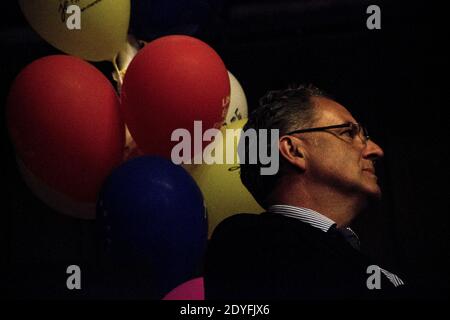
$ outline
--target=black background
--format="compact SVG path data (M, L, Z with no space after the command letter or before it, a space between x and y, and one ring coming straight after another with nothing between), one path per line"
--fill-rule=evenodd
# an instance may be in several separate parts
M228 68L239 80L246 93L250 111L256 106L259 98L268 90L284 88L291 83L312 83L330 93L368 127L372 137L385 150L385 157L378 169L384 196L381 203L373 204L356 223L355 228L360 235L364 251L375 258L387 269L395 270L423 288L423 298L448 298L450 277L449 273L448 208L448 122L444 110L448 105L448 56L445 51L445 42L449 39L444 19L445 9L428 2L376 1L248 1L223 1L223 6L196 35L216 49ZM16 168L13 148L6 133L4 109L1 113L2 133L2 193L5 198L1 205L2 264L6 266L2 283L7 285L6 296L10 298L91 298L89 289L73 292L65 289L65 266L76 263L86 270L83 282L87 289L97 262L94 222L74 219L54 212L41 203L25 186ZM28 25L15 1L2 3L1 39L1 77L0 100L3 107L12 81L24 66L40 57L59 52L38 36ZM371 4L379 4L382 14L382 30L366 29L366 7ZM109 78L113 68L107 62L94 64Z

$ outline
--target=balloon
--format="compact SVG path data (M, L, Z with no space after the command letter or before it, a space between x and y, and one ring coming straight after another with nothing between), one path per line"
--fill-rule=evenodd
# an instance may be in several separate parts
M239 172L239 162L237 154L238 138L233 142L234 150L234 163L228 164L216 164L184 165L199 186L203 194L208 214L208 232L209 238L219 222L232 215L238 213L260 213L264 211L257 203L249 192L241 182ZM213 143L217 150L222 149L224 157L226 157L226 153L232 151L226 149L227 142L225 129L232 129L240 131L248 119L246 119L236 121L220 130L224 139L218 139L222 136L218 135Z
M113 168L120 164L124 145L124 125L119 113L119 100L110 82L93 66L79 58L61 55L56 55L38 59L23 69L13 83L7 101L7 118L10 135L18 157L26 168L39 182L77 202L88 203L95 203L100 187Z
M193 277L201 263L207 241L207 226L205 210L201 192L195 182L181 166L174 165L170 160L153 156L141 156L133 159L123 164L114 171L105 183L99 196L97 213L100 229L100 237L105 244L105 249L123 272L124 283L132 282L134 274L139 274L139 285L148 281L149 295L156 296L160 299L175 286Z
M146 154L158 155L170 158L172 148L178 143L171 141L172 132L176 129L181 128L188 129L192 133L194 120L201 120L204 130L214 127L219 127L226 112L229 104L230 84L226 68L221 59L213 49L200 40L186 36L175 35L160 38L151 42L139 51L129 66L125 76L122 88L122 107L124 118L132 136L141 150Z
M35 31L41 35L45 40L55 47L69 54L74 55L92 61L113 60L117 54L125 44L129 25L130 13L130 0L103 0L99 1L89 0L19 0L20 6L26 18ZM81 9L80 20L80 30L76 29L72 30L68 28L67 21L71 21L73 17L77 17L72 13L67 13L67 7L73 4L76 5Z
M220 1L216 0L140 0L131 2L131 25L132 33L136 35L139 39L152 40L163 35L174 34L194 35L198 30L201 24L205 23L213 11L218 8Z
M27 186L33 193L37 197L44 202L47 206L60 213L77 218L86 219L94 219L96 215L96 206L95 201L91 202L80 202L73 199L66 195L51 188L34 175L30 170L28 170L21 160L17 157L18 168L24 181Z
M117 82L117 88L119 93L121 92L121 88L123 81L124 76L129 65L133 59L140 49L142 41L140 42L131 35L129 35L127 42L120 52L118 52L116 60L113 63L115 69L112 75L113 79Z
M129 132L128 128L126 126L125 128L126 134L124 151L123 156L123 162L130 160L138 156L140 156L145 155L139 149L136 143Z
M224 126L238 120L244 119L248 117L248 109L246 97L241 85L231 72L228 71L230 82L230 103L227 114L225 118Z
M203 277L199 277L188 281L182 284L175 288L164 297L163 300L205 300L204 293L204 282Z
M136 55L140 49L140 43L131 35L129 35L127 43L124 49L120 51L117 57L115 66L116 68L115 72L112 74L113 78L117 83L117 88L119 93L121 92L121 88L123 81L124 75L125 75L129 65ZM125 126L125 139L124 158L124 162L130 159L143 154L139 150L137 146L126 125Z

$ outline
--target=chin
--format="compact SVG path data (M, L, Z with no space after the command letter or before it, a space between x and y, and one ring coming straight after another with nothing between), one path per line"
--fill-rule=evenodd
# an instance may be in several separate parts
M377 182L377 178L373 179L375 176L371 174L371 177L367 178L366 175L363 180L360 181L361 190L368 198L373 199L381 199L382 196L382 192L380 187Z
M382 195L382 193L380 188L377 184L376 186L371 186L371 187L366 189L365 192L369 198L373 199L377 199L377 200L381 199Z

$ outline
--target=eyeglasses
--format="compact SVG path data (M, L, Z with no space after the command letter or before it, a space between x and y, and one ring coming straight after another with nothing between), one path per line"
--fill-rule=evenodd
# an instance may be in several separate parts
M321 131L325 131L329 129L346 128L350 129L341 133L341 135L346 135L353 139L357 136L359 136L365 145L370 138L367 129L359 123L344 123L346 124L335 125L320 127L311 128L295 130L287 133L287 135L290 135L298 133L303 133Z

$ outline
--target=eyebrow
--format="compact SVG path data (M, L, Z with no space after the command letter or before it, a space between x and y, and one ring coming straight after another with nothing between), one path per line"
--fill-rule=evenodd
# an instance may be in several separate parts
M345 124L354 124L358 122L349 121L346 121L342 123ZM345 128L341 128L344 129L348 127L343 127Z

